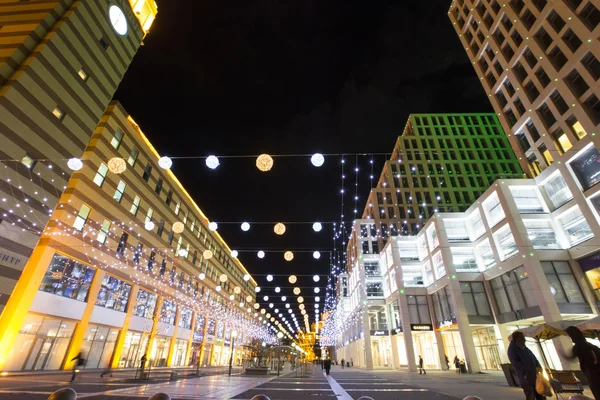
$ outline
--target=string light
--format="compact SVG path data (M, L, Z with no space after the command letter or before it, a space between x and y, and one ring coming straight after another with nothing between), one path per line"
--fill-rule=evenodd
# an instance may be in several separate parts
M278 235L282 235L284 234L286 230L286 226L282 223L276 223L274 227L274 232Z
M159 167L163 169L170 169L173 163L171 159L171 158L164 156L160 158L159 157L158 163Z
M243 222L241 225L241 230L245 232L247 232L250 228L250 224L247 222Z
M273 277L270 273L269 275L267 275L266 279L268 280L266 281L272 282L274 278Z
M313 277L313 281L315 282L319 282L320 278L318 275L314 275Z
M314 259L318 259L322 256L321 255L319 251L314 251L313 253L313 257Z
M256 166L260 171L265 172L269 171L272 169L273 165L274 164L273 159L270 155L266 154L262 154L256 158Z
M265 257L265 252L261 250L262 251L258 251L257 255L259 259L260 258L261 259Z
M311 156L311 163L316 167L321 167L324 163L324 157L323 155L319 153L315 153L315 154Z
M286 251L284 254L284 259L287 261L292 261L294 257L294 253L290 251Z
M110 172L114 173L115 174L121 174L126 171L127 167L126 168L126 163L124 159L119 157L114 157L109 160L107 164Z
M82 169L83 167L83 162L78 158L72 158L68 160L67 164L70 169L74 171L78 171Z
M146 221L144 226L146 230L153 230L155 226L154 222L150 221Z
M185 226L182 222L178 221L173 224L172 229L174 233L181 234L184 230Z
M211 155L206 158L205 163L207 167L214 170L215 169L220 165L219 159L216 156L212 155Z
M238 252L237 250L232 250L230 254L232 256L230 257L237 258L239 253ZM244 277L245 279L245 276Z
M209 230L212 231L216 231L218 228L218 224L215 222L210 222L208 225Z

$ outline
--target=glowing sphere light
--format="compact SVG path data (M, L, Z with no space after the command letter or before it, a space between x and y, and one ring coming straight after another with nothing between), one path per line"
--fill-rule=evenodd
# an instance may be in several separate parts
M316 167L321 167L324 163L324 157L323 155L319 153L315 153L315 154L311 156L311 163Z
M241 225L241 227L242 231L246 232L247 231L250 229L250 224L246 222L243 222Z
M181 222L179 221L174 223L172 228L174 233L181 234L184 230L185 225Z
M239 253L238 252L237 250L232 250L230 254L232 256L230 257L237 258Z
M289 283L293 284L297 282L297 277L295 275L291 275L288 279Z
M68 160L67 165L71 170L76 171L77 171L83 168L83 162L78 158L72 158Z
M215 222L210 222L208 226L209 230L212 231L216 231L218 228L218 224Z
M212 258L213 256L213 252L210 250L205 250L203 253L203 257L207 260Z
M107 164L110 171L111 172L115 174L120 174L126 171L126 161L122 158L118 157L114 157L109 160Z
M319 282L320 281L320 277L318 275L314 275L313 277L313 281L315 282Z
M274 227L274 232L278 235L282 235L284 234L286 230L286 226L282 223L277 223Z
M319 251L314 251L313 254L313 258L315 259L319 259L320 257L321 256Z
M207 167L214 170L215 169L220 165L219 160L216 156L212 155L208 156L205 162Z
M265 252L261 250L261 252L260 250L257 254L258 258L262 258L261 259L265 257Z
M270 155L266 154L262 154L256 158L256 166L260 171L265 172L270 171L273 166L273 159Z
M269 282L273 281L273 277L270 273L269 276L268 274L266 278Z
M172 162L171 158L164 156L160 158L159 157L158 163L159 167L163 169L170 169L173 163Z
M154 229L155 225L154 222L150 221L149 221L147 222L146 222L144 226L146 230L150 230Z
M322 229L322 224L320 222L317 222L313 223L312 227L315 232L320 232Z
M289 251L286 251L284 254L284 259L287 261L292 261L294 257L294 256L293 252Z

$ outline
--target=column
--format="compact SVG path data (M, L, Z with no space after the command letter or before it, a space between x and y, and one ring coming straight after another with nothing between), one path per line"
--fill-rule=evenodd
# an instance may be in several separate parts
M207 336L208 322L209 318L205 315L204 314L204 319L203 336L202 341L200 347L199 364L201 367L203 362L205 352L206 336Z
M400 365L398 353L398 349L396 336L392 334L392 331L390 331L390 337L389 335L391 345L392 357L392 365L393 369L399 369Z
M401 294L398 299L400 317L401 317L403 332L404 340L408 366L408 370L411 372L417 372L417 366L414 348L414 346L411 328L411 323L409 315L409 310L407 298L405 295Z
M156 306L153 317L153 325L149 334L149 337L145 353L146 358L149 362L151 354L155 338L158 332L158 327L160 319L162 313L163 297L158 295Z
M139 293L139 285L133 285L130 293L128 305L127 306L125 320L122 328L119 334L112 357L111 362L111 368L118 368L125 340L131 320L131 319L136 302L138 291Z
M438 354L440 366L445 364L445 350L443 342L443 338L441 332L437 328L436 330L436 325L435 320L436 322L435 312L431 298L431 296L427 296L429 312L432 319L432 325L434 328L434 333L436 340L436 345L438 350Z
M486 296L488 300L495 322L494 328L498 343L498 349L501 359L502 363L507 363L509 362L507 354L508 347L510 343L508 339L509 334L507 329L505 325L499 323L497 313L498 308L495 297L489 280L486 280L483 282L486 293Z
M173 335L171 339L170 344L167 360L167 367L171 367L174 360L175 350L177 339L178 329L181 317L181 305L178 305L177 308L174 328L173 331Z
M56 251L50 245L50 239L46 237L42 237L32 253L3 311L0 316L0 371L2 369L29 309L38 291L46 271L51 262Z
M97 269L88 292L87 303L84 312L73 333L66 355L63 365L63 369L66 370L72 369L76 361L72 361L73 358L77 356L80 351L82 342L90 320L101 286L103 280L106 275L105 271ZM87 353L82 357L87 358Z
M196 319L196 312L193 312L192 314L191 327L191 331L186 350L186 358L190 360L191 362L191 352L193 341L195 329ZM184 366L188 366L189 362L184 362Z
M461 291L460 284L456 279L448 279L449 282L448 287L451 294L452 305L455 311L458 328L465 355L465 359L469 373L479 373L481 369L480 370L479 360L475 348L472 332L469 321L468 314ZM441 365L445 366L445 359L443 354L439 354L442 361Z

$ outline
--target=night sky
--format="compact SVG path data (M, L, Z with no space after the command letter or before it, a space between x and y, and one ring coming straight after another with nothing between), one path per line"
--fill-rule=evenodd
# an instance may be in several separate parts
M288 274L305 275L299 282L308 307L312 310L312 274L320 274L322 286L329 271L329 255L334 246L332 225L327 223L319 234L311 229L312 221L341 221L341 155L328 156L323 167L313 168L308 157L276 157L273 169L266 174L255 169L255 158L233 157L265 153L279 155L346 153L345 174L344 219L349 226L355 206L360 217L371 183L371 154L391 152L397 136L401 134L410 113L460 112L492 112L491 107L447 16L449 0L390 1L318 0L286 1L265 0L204 2L195 0L157 1L160 11L143 48L139 50L116 95L162 155L191 158L174 160L173 170L211 220L219 223L219 231L231 248L240 250L240 259L264 290L259 295L274 295L268 287L281 286L285 295L292 296ZM243 222L289 222L285 236L274 235L272 225L252 225L250 232L242 232L238 223ZM212 154L223 157L217 170L207 169L202 158ZM374 183L378 180L385 154L374 158ZM295 251L293 262L283 261L283 250ZM321 250L321 260L312 259L312 250ZM261 261L255 254L260 248L268 253ZM276 274L274 282L267 283L264 274ZM302 327L301 314L295 313ZM354 201L355 190L360 198Z

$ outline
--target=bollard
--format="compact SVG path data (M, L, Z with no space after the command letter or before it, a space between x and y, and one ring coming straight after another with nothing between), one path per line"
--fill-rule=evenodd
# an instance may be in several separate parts
M463 399L464 400L483 400L479 397L475 396L468 396Z
M271 399L267 396L262 394L260 394L255 396L250 400L269 400Z
M171 398L168 394L162 393L156 393L147 400L171 400Z
M77 398L77 393L71 388L63 388L58 390L51 394L48 398L48 400L76 400Z
M568 399L571 400L592 400L591 398L581 394L575 394Z
M363 396L358 399L359 400L375 400L372 398L367 396Z

